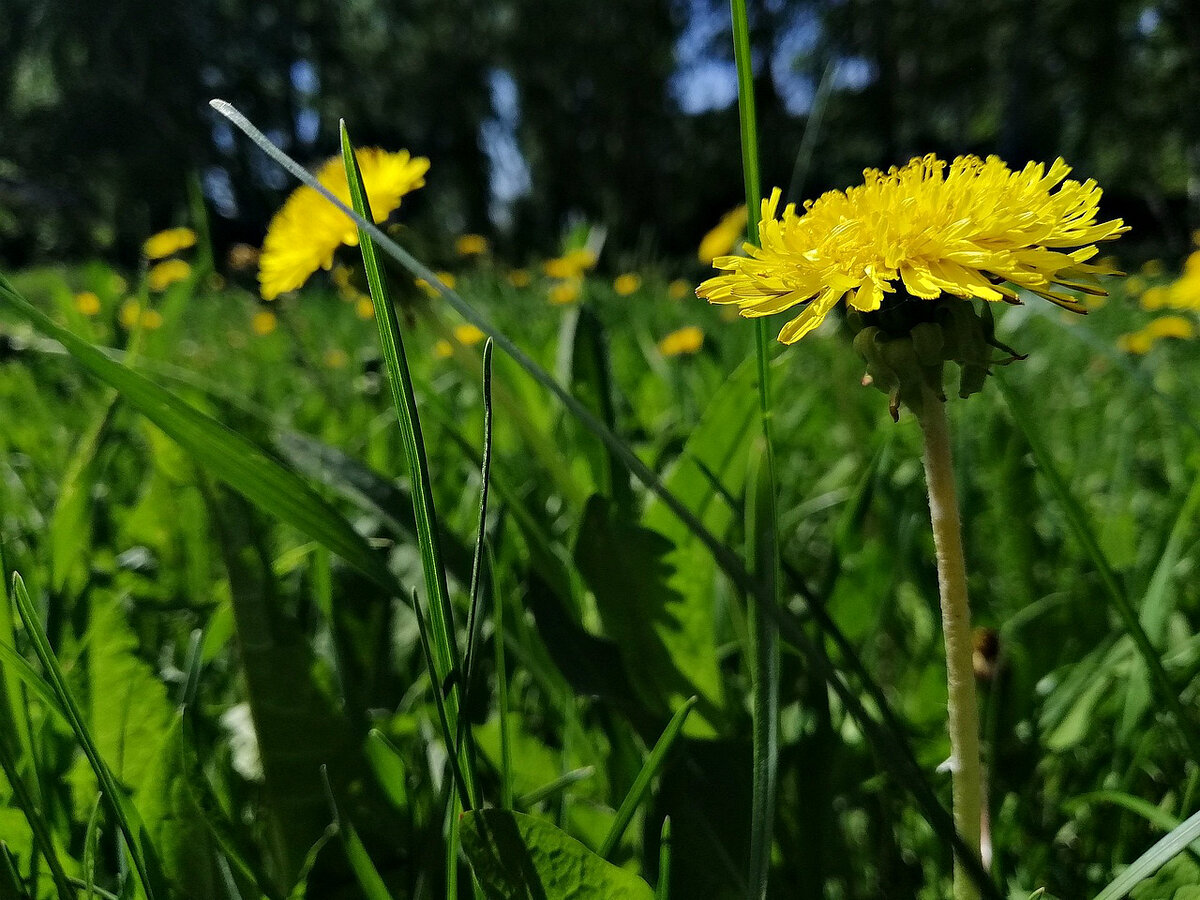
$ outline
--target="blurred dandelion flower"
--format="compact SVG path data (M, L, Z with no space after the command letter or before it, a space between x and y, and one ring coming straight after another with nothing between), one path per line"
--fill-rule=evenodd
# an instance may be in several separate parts
M355 311L357 316L362 319L367 320L373 319L375 315L374 303L370 297L366 295L360 295L355 302Z
M301 186L294 191L270 222L259 263L260 292L264 299L271 300L285 292L297 289L319 268L331 269L335 251L343 244L354 246L358 243L357 228L352 220L308 186ZM429 163L428 159L410 156L408 151L389 152L378 148L364 148L357 151L357 158L375 222L382 223L400 204L403 196L423 186ZM326 161L317 172L316 178L343 203L350 205L349 189L341 156Z
M163 320L161 313L154 309L144 308L137 300L130 298L123 303L119 311L119 321L127 330L131 330L139 326L146 330L156 330L162 326Z
M724 215L718 224L701 239L697 254L699 261L707 265L712 263L716 258L732 252L737 246L745 232L748 221L747 207L743 204Z
M1200 251L1195 251L1185 260L1182 272L1179 278L1165 285L1160 285L1147 289L1140 299L1140 305L1147 310L1169 309L1184 310L1200 310Z
M577 277L557 282L550 288L548 296L551 303L555 305L565 305L573 303L579 299L582 289L582 279Z
M278 323L275 313L269 310L260 309L253 316L251 322L251 329L253 333L259 336L266 336L272 333L276 330Z
M1196 336L1196 324L1189 319L1178 315L1165 315L1155 319L1138 331L1122 335L1118 339L1118 348L1125 352L1139 355L1148 353L1156 342L1165 338L1187 340Z
M697 326L688 326L672 332L661 339L657 346L661 355L665 357L693 354L699 351L703 345L704 339L704 331Z
M152 266L147 273L147 285L151 291L160 292L173 284L187 279L191 274L191 267L186 261L179 259L169 259Z
M691 290L691 286L689 282L683 279L675 279L668 286L667 291L669 299L676 300L680 300L687 296Z
M433 352L436 359L447 359L453 355L453 347L449 340L444 339L440 339L435 343Z
M97 294L91 291L86 291L75 294L74 300L76 309L82 314L89 317L97 315L101 309L101 302Z
M184 227L163 230L146 239L143 245L143 254L149 260L155 260L162 259L182 250L195 246L197 239L196 233L192 229Z
M332 348L325 353L324 362L327 368L334 370L338 370L343 368L349 363L349 356L342 348Z
M614 291L621 296L630 296L638 291L642 284L642 280L641 276L635 273L625 273L620 275L614 280L613 285Z
M463 234L457 238L455 245L456 251L459 255L467 257L483 255L489 251L489 242L484 236L476 234Z
M257 248L245 243L234 243L227 252L227 263L230 269L237 271L249 271L258 265L260 257L260 252Z
M509 282L513 287L520 288L528 287L532 282L532 277L530 272L525 269L514 269L508 273L507 277Z
M871 168L864 172L864 184L844 191L832 191L805 205L801 216L790 203L777 219L781 193L777 188L762 205L761 248L746 244L747 257L723 256L712 264L726 273L705 281L696 292L713 303L736 304L744 317L768 316L806 303L802 312L783 327L777 339L790 345L818 326L841 299L855 310L874 312L899 286L914 298L935 300L945 293L962 298L1017 302L1020 287L1066 308L1083 312L1082 303L1055 289L1059 286L1101 295L1095 276L1117 273L1112 268L1087 262L1097 256L1095 242L1111 240L1128 230L1120 219L1096 223L1101 190L1094 181L1064 180L1071 169L1060 158L1048 168L1034 162L1015 172L998 158L959 157L949 166L930 154L886 173Z
M454 342L467 347L476 345L486 337L485 333L475 325L468 323L456 325L452 332ZM453 355L453 346L450 341L443 339L436 342L434 349L435 358L442 359L448 358Z
M563 256L546 261L543 265L543 269L546 275L552 278L567 280L581 277L584 273L594 267L597 261L596 255L588 249L577 249L566 252Z
M456 287L457 281L456 277L452 273L445 271L440 271L435 273L438 280L448 289L452 290ZM436 298L440 293L439 289L435 287L428 281L422 278L414 280L415 285L432 298Z

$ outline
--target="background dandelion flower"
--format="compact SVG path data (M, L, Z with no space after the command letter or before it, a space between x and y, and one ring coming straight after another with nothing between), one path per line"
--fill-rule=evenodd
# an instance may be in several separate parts
M196 244L197 238L196 234L192 229L184 227L178 227L161 231L147 238L143 245L143 254L149 260L155 260L167 257L181 250L190 248Z
M302 186L293 192L269 224L259 264L260 294L269 301L285 292L299 288L318 268L331 269L335 251L342 245L357 245L357 229L352 220L308 186ZM403 196L423 186L430 160L412 156L406 151L391 152L376 148L365 148L357 151L357 158L375 222L382 223L400 204ZM349 189L342 160L339 156L330 159L317 172L317 179L346 205L350 204Z
M168 259L151 267L147 273L147 284L150 290L156 292L161 292L171 285L186 279L191 275L191 267L186 261L179 259Z
M762 204L761 248L746 244L747 257L723 256L712 263L726 273L703 282L696 293L713 303L736 304L744 317L768 316L804 304L802 312L783 327L778 340L789 345L814 329L843 297L849 307L865 312L879 309L887 295L901 288L913 297L933 300L945 293L962 298L1017 302L1019 287L1080 313L1085 307L1058 287L1103 295L1095 276L1116 273L1109 267L1089 262L1098 254L1094 243L1113 239L1128 230L1120 219L1096 223L1101 190L1094 181L1065 180L1071 169L1059 158L1049 168L1032 162L1015 172L997 157L961 156L948 166L932 154L886 172L866 169L863 184L844 191L831 191L806 204L801 215L791 203L777 216L781 195L779 188Z

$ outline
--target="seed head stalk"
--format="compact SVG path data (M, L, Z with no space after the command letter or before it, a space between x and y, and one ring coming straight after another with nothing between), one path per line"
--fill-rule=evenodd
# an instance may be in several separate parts
M954 823L964 842L978 855L980 845L983 794L978 711L972 660L973 650L960 519L955 486L947 418L943 401L928 390L917 417L923 433L923 455L936 553L940 599L947 662L948 702ZM978 889L960 860L956 858L954 872L954 900L979 900Z

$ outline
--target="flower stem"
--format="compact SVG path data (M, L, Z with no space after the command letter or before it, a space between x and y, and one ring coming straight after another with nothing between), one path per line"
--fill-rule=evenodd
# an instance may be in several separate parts
M936 552L941 608L947 661L948 701L954 824L964 842L978 855L980 845L983 797L978 710L972 661L973 650L960 519L955 487L948 424L943 401L927 389L917 417L925 440L923 456ZM959 859L955 859L954 900L977 900L980 892Z

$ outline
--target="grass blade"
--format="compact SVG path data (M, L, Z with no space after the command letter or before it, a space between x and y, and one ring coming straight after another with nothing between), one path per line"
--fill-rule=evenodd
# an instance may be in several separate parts
M97 378L120 392L126 400L211 472L255 504L332 550L394 596L406 596L381 557L341 514L317 494L303 479L271 458L254 443L98 349L54 322L20 295L0 275L0 295L10 307L38 331L62 344L76 361Z
M650 753L621 804L608 833L598 850L599 855L608 858L619 843L637 808L645 796L654 778L661 769L673 744L681 732L685 721L699 698L692 696L674 714Z
M671 821L669 816L664 818L660 836L659 869L655 892L655 900L667 900L670 895L670 879L672 855L671 850Z
M11 745L9 733L0 733L0 768L8 782L12 794L11 803L23 812L32 832L35 847L45 859L55 886L61 896L71 897L72 893L66 873L58 856L51 829L36 801L25 779L22 775Z
M326 768L322 765L321 772L325 782L326 797L333 817L333 823L342 842L352 870L365 898L369 900L392 900L390 893L352 824L341 817L332 789L329 783Z
M494 583L494 563L489 546L487 550L489 562L488 572L493 581L492 591L493 635L496 680L497 684L496 701L498 712L500 744L500 808L509 810L513 809L512 767L507 678L505 649L506 637L504 622L503 599L496 591Z
M428 605L433 668L430 672L436 691L454 674L462 671L455 633L452 609L442 556L428 463L421 431L420 419L398 319L386 283L371 232L359 226L359 239L393 401L398 417L413 490L412 495ZM459 684L451 683L439 712L444 718L445 737L449 754L461 758L462 802L468 809L476 805L469 752L458 746L457 722L461 693ZM354 210L368 222L373 218L353 147L344 122L340 126L342 154ZM469 747L470 737L467 731L464 744Z
M1023 433L1043 474L1057 499L1071 531L1096 568L1106 595L1122 621L1152 679L1160 697L1172 714L1193 758L1200 759L1200 734L1193 719L1184 707L1162 664L1160 657L1145 631L1116 574L1111 567L1087 520L1087 514L1059 471L1047 447L1042 441L1014 390L1002 379L996 379L1014 421Z
M21 620L58 700L67 715L71 728L89 761L123 836L136 873L148 900L168 896L153 848L143 838L144 829L135 809L125 797L107 765L100 755L79 707L71 693L20 574L13 574L13 594Z
M1119 900L1127 895L1129 891L1190 845L1200 837L1200 812L1197 812L1155 844L1126 869L1093 900Z

